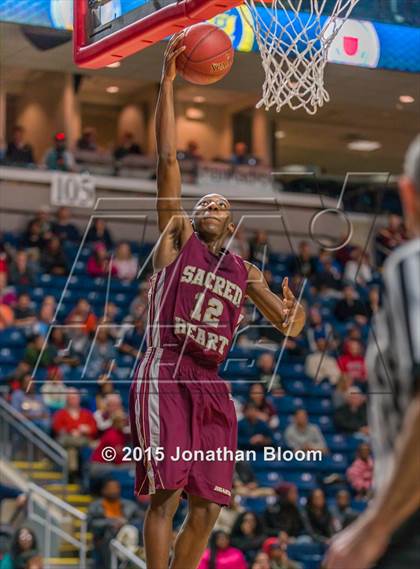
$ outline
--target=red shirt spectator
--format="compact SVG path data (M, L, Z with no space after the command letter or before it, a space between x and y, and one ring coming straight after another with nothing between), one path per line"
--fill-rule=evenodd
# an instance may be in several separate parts
M119 413L114 416L113 426L106 430L100 439L99 443L93 452L91 458L91 462L109 463L109 461L105 460L102 453L105 448L112 447L116 452L115 458L112 460L112 464L119 465L123 463L124 452L124 448L127 444L127 437L124 431L126 420L124 413Z
M87 334L91 333L95 331L97 326L97 319L95 315L92 311L90 305L86 299L80 299L77 303L74 309L71 311L66 320L66 323L71 324L75 324L84 323L84 332Z
M63 434L76 435L82 435L92 439L96 438L97 432L96 423L92 412L84 408L80 407L80 394L75 390L70 390L67 396L67 407L58 411L53 415L52 426L53 432L57 435Z
M349 376L352 380L361 381L367 381L367 374L364 357L361 352L361 344L356 340L350 340L345 343L344 352L338 359L338 364L341 371Z

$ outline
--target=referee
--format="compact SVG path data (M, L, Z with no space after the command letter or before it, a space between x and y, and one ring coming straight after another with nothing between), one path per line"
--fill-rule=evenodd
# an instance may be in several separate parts
M325 569L420 569L420 134L411 145L406 155L404 172L399 185L405 220L411 239L392 253L384 265L384 300L382 309L375 318L366 356L369 373L369 421L375 460L375 474L374 479L375 495L366 511L351 525L333 539L325 560Z

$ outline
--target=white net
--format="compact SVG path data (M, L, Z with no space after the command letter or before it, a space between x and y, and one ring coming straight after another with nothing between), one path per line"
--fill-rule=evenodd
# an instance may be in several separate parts
M327 60L329 47L359 0L271 0L263 2L256 0L244 0L252 16L244 11L244 17L254 30L260 53L265 74L262 97L256 107L274 108L278 113L286 104L293 110L303 108L310 114L315 114L324 103L329 101L329 95L324 86L324 71ZM321 23L323 14L329 17Z

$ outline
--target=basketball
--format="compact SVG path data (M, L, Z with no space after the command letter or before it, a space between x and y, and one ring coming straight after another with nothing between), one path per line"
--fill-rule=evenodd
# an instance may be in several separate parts
M230 39L224 31L212 24L200 23L187 28L182 43L186 48L177 59L177 69L179 74L188 81L194 84L205 85L215 83L224 77L230 70L232 66L234 53L233 47Z

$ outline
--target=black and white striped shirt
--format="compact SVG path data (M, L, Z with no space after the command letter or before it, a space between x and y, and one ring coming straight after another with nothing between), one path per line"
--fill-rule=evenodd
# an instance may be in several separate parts
M420 386L420 238L416 238L399 247L388 259L384 266L384 297L383 306L374 319L366 356L369 376L369 419L375 462L374 486L376 490L384 484L391 473L394 461L394 446L401 429L407 408L415 392Z

